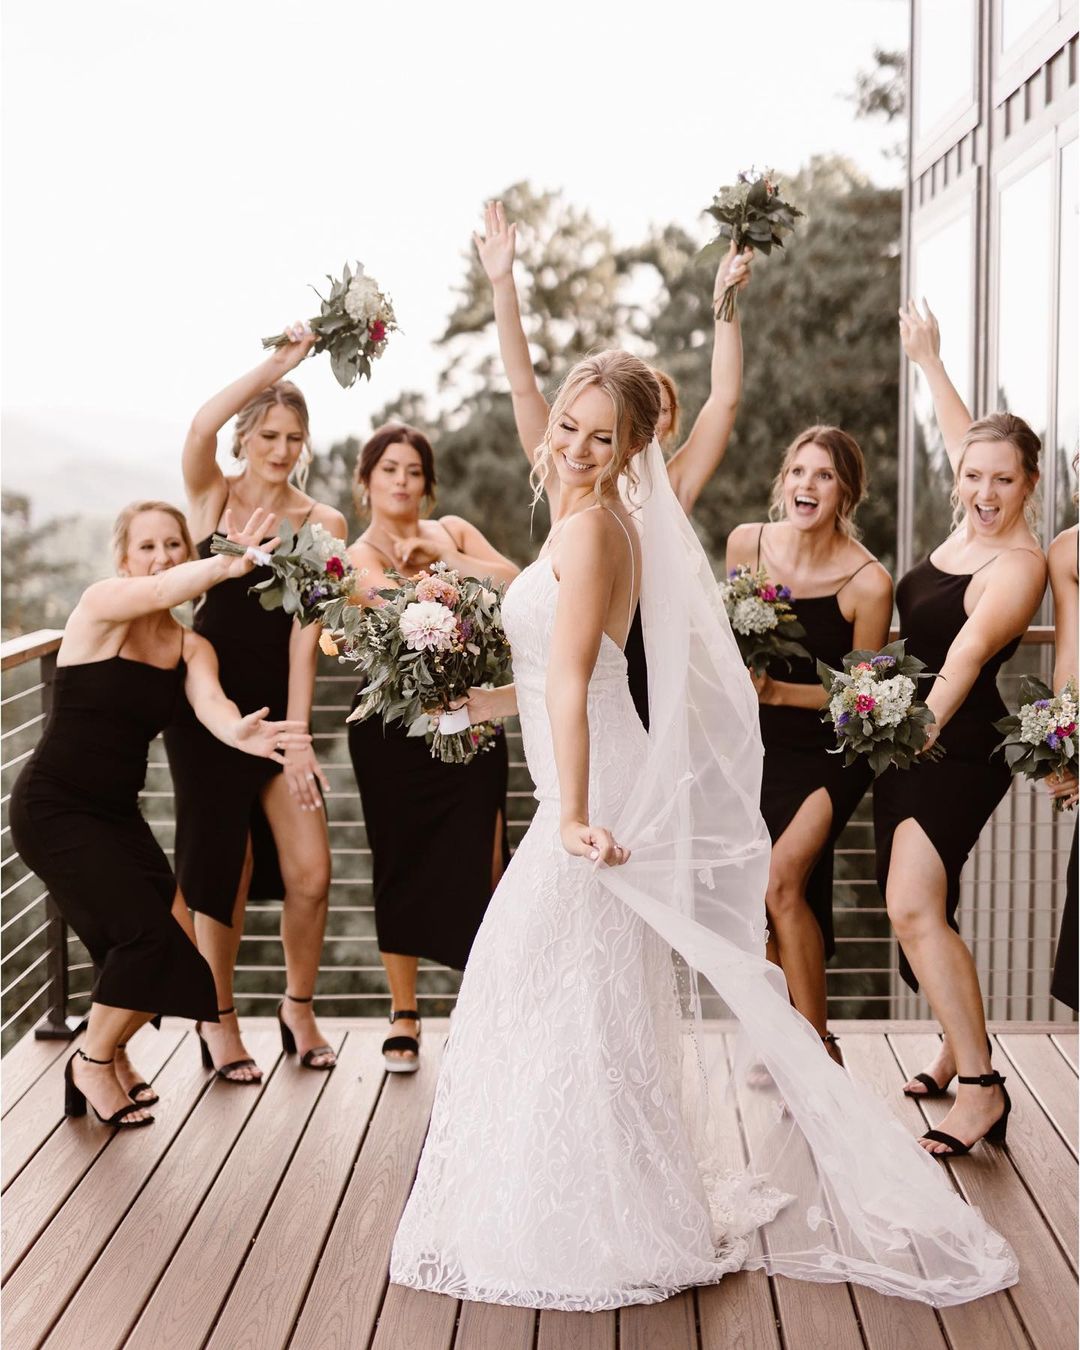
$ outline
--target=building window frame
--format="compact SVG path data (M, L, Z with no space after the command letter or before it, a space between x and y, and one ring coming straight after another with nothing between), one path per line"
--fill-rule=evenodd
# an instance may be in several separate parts
M975 30L974 34L969 87L929 128L917 124L917 93L913 79L909 81L909 106L911 110L911 178L916 179L979 123L980 80L984 19L982 0L975 0L974 9ZM911 7L910 51L916 55L919 51L919 28L923 9L928 4L940 3L940 0L914 0ZM914 58L911 62L913 71L918 63Z
M994 107L999 106L1044 65L1075 35L1080 17L1080 5L1066 0L1049 0L1040 16L1005 49L999 46L999 36L1004 28L1002 20L1004 0L992 0L991 15L991 102Z

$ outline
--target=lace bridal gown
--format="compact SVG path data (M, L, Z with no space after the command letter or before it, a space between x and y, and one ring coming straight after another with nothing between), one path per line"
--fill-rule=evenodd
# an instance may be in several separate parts
M503 618L511 645L525 753L536 788L537 812L488 908L462 981L418 1175L394 1241L391 1281L471 1300L585 1311L656 1301L750 1265L811 1279L857 1281L939 1305L977 1297L1016 1280L1011 1249L953 1191L940 1167L828 1057L763 956L768 837L756 806L761 755L753 693L729 631L706 560L670 489L659 448L652 444L635 512L642 532L642 611L650 676L650 734L645 733L630 698L624 655L605 634L589 686L590 820L607 825L635 854L623 868L606 869L566 853L560 842L557 774L545 701L546 670L559 586L546 556L524 570L506 596ZM704 982L719 996L777 1082L779 1094L750 1149L750 1170L726 1171L717 1160L733 1153L716 1132L727 1073L707 1075L700 1026L697 988ZM677 969L697 977L678 985Z

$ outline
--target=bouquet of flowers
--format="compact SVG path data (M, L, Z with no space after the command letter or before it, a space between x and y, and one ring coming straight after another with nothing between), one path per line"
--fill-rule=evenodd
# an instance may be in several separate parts
M855 763L862 754L866 756L876 777L892 764L908 769L925 746L926 728L936 719L926 703L915 698L918 679L927 677L924 663L906 654L903 638L876 652L856 650L843 658L843 671L837 671L818 660L818 673L830 699L821 719L834 725L838 742L835 753L844 752L846 766ZM945 749L936 745L926 752L926 758L941 758Z
M279 528L281 543L272 554L257 549L251 551L256 562L270 567L272 576L251 588L251 594L257 594L262 607L268 610L281 608L305 624L322 619L321 605L333 600L345 600L352 595L358 574L348 565L345 542L334 537L322 524L303 524L296 534L285 519ZM211 553L237 556L248 551L216 533L211 540Z
M326 276L332 287L326 299L316 292L321 302L321 313L307 322L306 329L318 335L313 352L329 351L334 375L343 388L349 388L360 376L371 377L371 362L381 356L385 350L389 333L398 329L392 304L372 277L365 275L363 266L358 263L354 273L346 262L341 280ZM262 340L264 349L276 349L287 344L303 334L291 329Z
M466 697L471 686L505 683L510 670L510 648L502 625L501 606L505 587L465 577L441 562L411 580L390 571L386 575L400 585L370 593L371 605L362 608L344 599L323 604L320 616L341 658L355 661L363 679L357 706L347 720L361 721L378 714L386 724L403 721L413 734L426 734L428 726L413 728L420 719L432 718L431 754L446 763L466 763L491 744L486 728L470 726L467 709L451 710L451 704Z
M777 659L789 662L791 658L803 657L809 659L809 652L796 640L805 636L805 630L798 621L790 605L791 591L786 587L772 585L764 569L755 570L744 564L732 569L720 588L726 610L744 662L757 675L761 675L772 660Z
M706 210L718 223L717 238L699 255L717 263L731 240L739 252L748 247L768 256L774 247L783 248L783 235L795 229L795 220L804 213L780 197L780 186L770 169L759 174L752 168L739 173L735 184L721 187ZM737 302L737 288L729 286L723 291L715 317L728 323L734 318Z
M1021 704L1017 712L996 722L994 727L1006 735L995 749L1003 752L1011 772L1037 780L1063 771L1075 775L1078 771L1077 726L1078 710L1077 685L1071 679L1059 695L1054 696L1052 690L1040 680L1028 675L1021 680ZM1064 799L1054 799L1054 810L1064 810Z

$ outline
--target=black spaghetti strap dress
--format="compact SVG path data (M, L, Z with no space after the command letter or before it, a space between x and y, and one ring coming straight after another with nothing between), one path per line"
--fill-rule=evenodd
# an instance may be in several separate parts
M164 734L174 789L176 822L175 853L177 879L189 908L231 925L249 836L252 844L254 865L247 897L252 900L282 900L284 891L275 841L261 806L261 792L282 769L276 761L254 757L223 744L199 723L185 701L175 723ZM264 610L249 590L272 575L269 567L257 567L243 577L226 579L207 592L195 614L194 627L216 650L221 688L245 715L267 705L269 720L283 720L287 714L290 640L294 620L282 610ZM199 557L211 557L210 536L198 544Z
M1078 991L1078 872L1078 832L1075 824L1066 878L1066 895L1052 976L1051 991L1054 997L1075 1011L1080 1011L1080 995Z
M95 966L94 1002L135 1011L217 1021L217 1003L211 969L171 912L177 884L165 856L139 810L138 795L144 784L149 743L172 719L184 694L185 662L169 669L119 657L56 668L52 707L41 739L11 793L10 819L13 841L24 862L42 879L61 914L87 948Z
M883 897L886 891L894 832L902 820L916 819L942 860L947 876L946 917L951 928L958 929L956 917L962 868L984 827L1009 788L1012 776L1002 755L992 753L1002 737L992 724L1008 713L997 687L997 673L1020 646L1017 636L985 662L965 700L941 732L938 743L946 753L940 760L921 760L905 771L890 766L874 783L874 813L877 881ZM897 607L907 652L925 662L928 672L941 671L950 646L968 619L963 599L973 575L942 572L927 557L902 578L897 588ZM913 991L919 986L902 951L899 970Z
M835 734L818 711L788 706L761 704L758 712L764 748L761 808L773 844L781 837L806 799L821 787L827 790L832 807L832 820L827 841L807 881L806 900L820 926L827 960L835 953L833 913L833 848L872 781L872 771L864 761L845 768L842 755L829 753L836 745ZM769 677L784 682L820 686L816 665L818 658L837 670L853 647L855 625L843 616L837 595L857 573L852 573L833 594L789 601L807 636L800 640L813 659L797 658L769 665ZM761 536L759 532L757 566L761 566Z
M424 737L409 737L403 724L384 726L377 716L348 726L348 745L361 800L363 817L371 855L376 934L380 952L426 958L462 971L491 897L496 838L499 831L503 866L510 860L506 812L509 765L506 737L500 735L493 746L466 764L445 764L432 757Z

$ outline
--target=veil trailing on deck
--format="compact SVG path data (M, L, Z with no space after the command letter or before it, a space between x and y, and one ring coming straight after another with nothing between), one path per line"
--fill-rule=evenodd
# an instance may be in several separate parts
M684 1076L688 1119L695 1124L705 1184L720 1169L753 1185L756 1179L793 1198L753 1238L748 1264L802 1279L859 1282L881 1291L942 1306L973 1299L1015 1283L1018 1271L1012 1249L953 1189L943 1168L917 1144L881 1101L829 1058L812 1026L790 1005L782 972L765 960L765 893L771 843L758 807L762 758L756 696L739 654L708 559L671 488L660 448L655 439L642 457L639 483L624 488L625 501L640 529L643 569L640 601L649 679L650 732L645 770L620 819L605 823L634 854L626 866L598 869L596 877L669 943L684 974L684 1014L694 1034ZM776 1086L764 1092L749 1088L737 1043L745 1040ZM719 1010L720 1019L702 1018L702 1005Z

